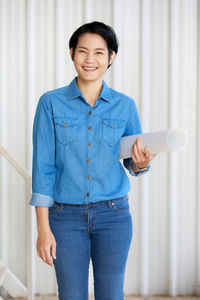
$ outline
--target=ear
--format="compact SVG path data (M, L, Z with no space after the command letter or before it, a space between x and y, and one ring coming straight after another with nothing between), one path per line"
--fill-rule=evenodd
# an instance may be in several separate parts
M116 56L116 55L115 51L112 51L112 53L110 57L109 65L112 64L112 63L114 60Z
M73 48L70 48L70 54L72 61L73 59Z

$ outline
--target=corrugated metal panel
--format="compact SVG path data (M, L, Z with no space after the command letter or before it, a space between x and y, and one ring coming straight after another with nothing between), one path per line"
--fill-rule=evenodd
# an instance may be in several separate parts
M161 130L176 127L182 127L188 131L189 141L186 149L175 153L162 153L153 160L151 174L138 178L131 177L130 203L134 229L133 240L128 259L124 289L126 294L168 294L172 295L200 293L200 161L199 157L200 143L200 107L199 103L200 69L199 53L200 49L200 4L198 0L87 0L49 0L45 1L33 0L0 0L0 40L1 44L0 59L1 66L0 81L0 142L31 175L32 151L32 126L35 109L40 95L44 92L69 83L76 74L69 55L68 42L73 31L84 22L99 20L111 25L117 33L120 43L119 53L113 65L103 77L110 86L133 97L137 103L144 132ZM25 183L4 159L0 158L1 167L0 172L0 257L23 283L27 286L27 271L32 266L35 280L29 279L35 292L43 294L55 292L57 288L53 269L43 263L37 256L35 248L37 233L34 207L27 215L27 204L25 200ZM35 258L27 269L27 247L28 221L34 233L33 250ZM93 284L92 265L90 265L90 292L93 292Z

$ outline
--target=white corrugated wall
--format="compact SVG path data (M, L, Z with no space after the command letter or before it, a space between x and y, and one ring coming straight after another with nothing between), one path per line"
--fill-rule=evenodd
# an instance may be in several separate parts
M76 74L69 55L68 41L74 30L85 22L96 20L102 21L112 26L116 32L120 42L119 53L113 65L107 72L104 78L111 87L134 98L138 106L144 132L161 130L177 127L181 127L188 131L189 138L187 147L183 151L159 154L152 162L150 174L136 178L129 176L131 181L130 202L134 230L132 243L128 259L124 287L125 294L134 294L153 295L157 294L182 295L200 294L200 120L199 88L200 84L200 0L34 0L0 0L0 143L31 175L32 151L32 127L35 110L39 97L44 92L68 84ZM37 236L34 208L27 208L24 180L6 160L0 157L0 260L7 264L14 274L27 286L28 278L27 273L29 230L29 218L28 209L32 210L34 238L33 247L34 254L33 269L33 293L48 294L56 292L56 284L54 270L37 257L35 244ZM90 292L93 293L92 264L90 270Z

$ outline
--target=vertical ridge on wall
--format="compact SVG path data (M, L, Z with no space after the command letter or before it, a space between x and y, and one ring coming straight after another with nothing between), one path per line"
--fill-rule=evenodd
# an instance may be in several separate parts
M196 42L197 50L197 69L196 67L197 74L196 72L197 84L196 102L197 108L196 112L197 126L197 143L196 162L197 168L196 185L197 189L196 196L196 224L197 228L196 233L196 243L197 247L196 248L196 283L195 294L199 296L200 296L200 137L200 84L200 1L197 0L196 5L197 8L196 13L196 19L197 25L196 38L197 44Z
M27 144L26 146L28 154L27 159L27 166L28 170L32 170L32 162L30 158L32 157L32 131L33 119L33 115L35 111L36 91L36 68L37 64L36 53L36 25L35 27L36 19L36 2L33 0L28 0L26 3L27 16L26 21L27 26L26 37L26 51L27 65L26 71L27 75L26 90L26 116L27 132L29 133L27 136ZM30 134L31 131L31 136Z
M56 69L55 48L55 1L53 0L48 0L46 15L47 20L46 25L47 31L47 35L45 31L44 33L45 45L45 51L46 63L44 73L45 71L45 86L47 90L51 89L55 86L56 80Z
M112 82L113 88L119 91L122 90L122 83L121 64L123 63L123 59L121 53L121 46L123 42L122 34L121 33L123 25L118 21L121 13L123 12L123 3L119 0L113 0L113 18L112 16L113 22L113 27L119 40L119 48L118 53L115 59L113 66L113 77Z
M7 0L2 0L0 3L0 11L1 15L0 20L0 42L1 46L0 57L0 66L1 64L0 75L1 80L0 87L0 143L5 147L7 147L7 141L8 135L7 128L6 113L8 108L7 99L8 78L7 75L7 59L8 61L7 52ZM3 159L1 155L0 160L0 176L1 182L0 187L1 209L0 226L1 224L0 231L0 250L1 258L5 264L8 262L7 248L8 244L7 225L8 208L7 199L7 186L8 182L7 179L8 175L7 168L7 164L4 158Z
M64 12L66 11L65 4L66 1L65 0L55 1L56 5L55 9L56 15L55 13L56 25L56 33L55 31L56 39L56 46L55 44L56 52L56 86L60 85L62 81L64 84L65 78L65 71L63 65L63 52L65 41L63 38L65 34L64 29L65 28L64 23L65 22L64 17ZM70 8L72 7L69 7L71 3L71 1L68 1L68 7Z
M196 147L191 143L191 139L196 140L196 114L195 109L189 109L190 113L188 114L187 104L189 99L189 108L196 106L196 95L197 91L196 80L197 56L196 47L196 33L197 29L196 16L196 0L193 1L180 1L179 5L180 17L180 32L179 30L180 41L179 45L180 49L179 53L180 53L179 61L180 65L179 70L180 75L179 76L180 83L179 88L179 93L177 111L177 116L176 118L179 126L187 130L189 135L189 142L185 150L177 153L177 235L177 253L181 253L177 257L177 294L183 293L184 294L188 293L192 294L194 290L192 286L196 276L195 273L195 248L190 246L195 244L196 238L195 236L196 226L194 217L196 212L195 201L191 201L189 206L187 199L196 199L196 183L194 179L192 184L195 187L188 189L184 182L187 182L187 177L194 178L195 168L196 168L194 159L190 159L196 156ZM188 172L179 172L179 170L187 170L187 164L191 165ZM190 219L190 226L185 226L187 219ZM184 229L185 236L179 234ZM188 161L187 159L189 152L190 153ZM184 276L187 272L188 276Z
M28 170L32 170L32 131L33 117L35 109L36 87L36 66L37 64L35 52L36 50L36 25L35 27L36 19L36 2L33 0L28 0L26 3L27 16L26 21L26 26L27 30L26 35L26 42L27 62L26 60L27 66L26 73L27 77L26 88L26 115L27 133L29 133L27 136L27 142L26 146L27 152L27 164ZM29 206L27 202L27 222L28 226L27 231L28 234L27 239L27 246L28 251L27 256L27 275L28 296L30 300L34 299L35 283L35 249L34 240L33 229L36 225L35 218L35 209Z
M65 1L67 0L63 0L59 1L55 1L55 43L55 47L56 57L55 61L56 77L56 81L55 83L56 87L67 85L72 79L76 75L69 53L69 48L68 43L71 36L76 27L80 26L82 14L82 1L80 0L75 1L71 0Z
M90 0L83 0L83 22L86 23L90 22L90 20L92 13L92 1Z
M169 107L169 128L174 128L177 124L176 120L177 116L177 108L179 81L179 73L178 71L179 61L179 9L178 0L173 1L169 0L169 14L170 26L169 33L170 37L169 44L169 99L170 102ZM176 257L177 249L177 209L177 154L173 152L169 154L169 168L168 172L169 198L169 292L171 296L176 295L177 287L176 289L177 277L177 255Z
M141 54L140 59L140 71L141 69L140 78L140 93L141 103L140 105L141 117L143 125L143 131L147 132L149 126L150 104L149 104L151 92L150 85L150 66L151 62L150 58L151 40L150 42L151 22L150 16L151 12L151 5L149 0L141 1L140 17L141 23L140 50ZM141 201L140 212L141 216L140 227L140 245L141 249L140 264L141 268L140 285L140 293L145 296L149 294L149 228L148 224L149 222L149 180L148 176L144 176L141 180L140 185Z

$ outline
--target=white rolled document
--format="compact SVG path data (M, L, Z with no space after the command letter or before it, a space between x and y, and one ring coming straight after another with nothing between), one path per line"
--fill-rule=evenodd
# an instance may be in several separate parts
M119 159L122 159L131 157L131 152L132 146L138 137L141 137L141 143L143 150L145 146L147 146L152 154L163 152L179 150L183 149L187 143L188 139L187 132L184 130L180 128L174 128L176 129L172 129L156 132L148 133L144 133L135 135L125 136L121 138L120 144L119 155Z

